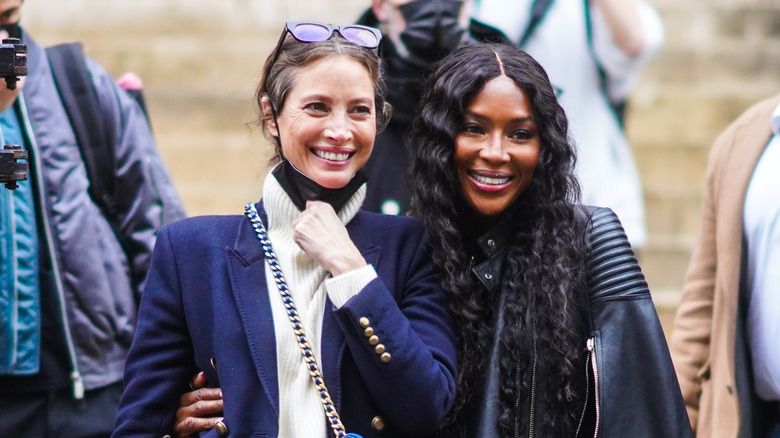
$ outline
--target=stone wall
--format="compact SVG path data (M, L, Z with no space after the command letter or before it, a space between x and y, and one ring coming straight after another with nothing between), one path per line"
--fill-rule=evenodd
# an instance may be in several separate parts
M272 48L286 20L308 18L336 22L354 20L365 3L355 0L324 1L232 0L209 1L199 0L69 0L65 2L25 2L22 23L41 44L78 40L84 41L86 52L100 62L116 77L130 70L142 77L153 126L160 149L170 168L175 183L191 215L240 213L246 202L258 199L270 148L260 132L253 125L255 114L252 99L262 63Z
M643 79L633 96L628 130L643 179L647 206L650 241L642 256L642 264L655 295L667 290L673 303L682 281L692 245L698 232L701 194L707 157L712 142L723 129L751 104L780 92L780 3L768 0L728 1L697 0L682 2L670 0L652 0L662 15L666 28L666 42L664 48L643 74Z
M269 147L256 128L251 130L254 113L252 96L262 62L273 46L285 20L313 19L338 23L352 22L370 2L363 0L71 0L59 2L32 1L25 2L23 24L44 44L70 40L85 40L87 51L116 76L130 69L144 78L154 131L190 214L239 213L244 203L258 198ZM645 187L650 239L640 258L657 302L675 304L698 224L700 196L708 149L717 134L751 103L780 91L780 4L774 0L688 0L650 0L660 10L666 26L666 44L657 58L646 68L632 99L627 125Z

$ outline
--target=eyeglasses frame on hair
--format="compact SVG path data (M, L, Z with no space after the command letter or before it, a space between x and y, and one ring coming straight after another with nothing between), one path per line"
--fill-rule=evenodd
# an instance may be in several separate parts
M277 44L273 52L274 56L266 71L264 73L262 90L267 90L267 77L278 59L280 55L281 49L288 33L294 37L297 41L304 43L313 43L326 41L331 39L336 32L347 41L353 44L370 49L378 58L380 55L379 48L381 43L382 37L380 30L372 27L354 24L337 26L335 25L309 21L295 21L293 22L286 22ZM300 25L307 24L321 26L329 32L327 38L313 41L304 39L295 33L295 29ZM370 31L375 37L377 42L376 45L368 46L360 42L353 41L345 36L345 29L353 28Z

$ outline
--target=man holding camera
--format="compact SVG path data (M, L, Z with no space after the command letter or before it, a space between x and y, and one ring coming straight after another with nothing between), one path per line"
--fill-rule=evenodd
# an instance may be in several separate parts
M123 363L133 335L137 305L157 231L166 223L184 217L183 208L157 150L146 117L135 101L116 85L112 77L92 59L85 62L97 94L107 136L113 152L114 210L109 213L91 198L88 190L90 181L74 131L56 87L45 51L19 25L23 0L0 0L0 38L19 38L27 47L28 76L22 77L14 90L0 79L0 139L5 144L18 144L29 153L29 178L12 191L0 186L0 413L0 437L109 437L122 387Z

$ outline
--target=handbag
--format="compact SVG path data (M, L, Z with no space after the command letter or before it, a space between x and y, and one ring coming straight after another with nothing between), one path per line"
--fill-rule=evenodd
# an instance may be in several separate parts
M306 364L313 382L319 393L324 411L329 424L337 438L363 438L359 435L354 433L347 433L332 401L307 338L301 321L291 296L285 279L263 223L254 204L248 203L245 208L245 214L250 221L263 248L264 253L272 272L274 279L283 301L291 324L299 345L301 353Z

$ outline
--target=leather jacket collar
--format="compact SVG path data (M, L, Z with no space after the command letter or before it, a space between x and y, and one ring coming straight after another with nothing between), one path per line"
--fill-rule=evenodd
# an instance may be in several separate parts
M472 261L478 263L470 270L489 292L498 293L500 286L500 279L506 251L514 239L519 222L522 221L522 214L523 207L522 202L515 202L502 216L493 227L477 239L472 250Z

